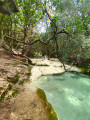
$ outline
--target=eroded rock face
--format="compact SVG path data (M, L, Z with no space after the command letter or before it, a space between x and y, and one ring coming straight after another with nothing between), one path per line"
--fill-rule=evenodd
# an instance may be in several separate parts
M42 59L32 59L32 60L35 64L36 65L32 67L31 73L32 73L30 77L30 80L33 81L40 77L40 76L44 75L57 74L65 72L64 68L61 62L60 63L58 59L50 60L44 59L46 60Z
M65 72L63 65L58 59L53 59L49 60L45 59L32 59L32 60L35 65L35 66L32 67L31 73L32 73L30 77L31 82L32 81L37 80L40 76L44 75L59 74ZM80 72L82 71L76 67L71 66L69 65L65 65L66 69L66 70Z

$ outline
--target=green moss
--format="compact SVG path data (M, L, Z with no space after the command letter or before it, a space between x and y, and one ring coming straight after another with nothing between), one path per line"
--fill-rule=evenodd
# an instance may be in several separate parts
M19 89L13 89L13 92L11 96L13 97L17 94L19 93Z
M9 91L12 89L12 85L10 83L8 86L1 95L0 98L0 102L3 98L4 99L8 92Z
M0 95L0 100L1 102L2 98Z
M31 74L31 65L28 69L28 72L24 75L27 75L29 77Z
M0 87L0 91L4 90L4 88L2 87Z
M20 81L19 82L19 83L17 84L22 85L24 84L24 79Z
M27 79L22 79L24 80L19 81L18 85L19 83L19 85L23 85L24 83L30 81Z
M16 75L10 78L9 76L7 79L7 81L11 83L16 84L19 80L20 77L17 73Z
M52 106L47 100L46 96L44 91L40 89L37 89L37 94L39 98L40 98L44 108L46 111L48 118L48 120L58 120L58 119L57 115Z
M12 64L14 67L18 65L20 62L21 61L14 61Z
M23 65L29 66L29 64L25 62L19 62Z
M13 66L24 65L29 66L29 64L25 62L21 61L16 61L12 63Z
M80 70L81 68L81 71L85 74L86 74L90 75L90 68L89 68L90 65L87 66L89 67L79 65L75 66L78 67Z
M6 66L10 65L12 63L5 63Z
M22 59L22 62L26 62L27 60L26 59Z
M84 67L80 68L82 72L86 74L90 74L90 69L89 68L85 68Z

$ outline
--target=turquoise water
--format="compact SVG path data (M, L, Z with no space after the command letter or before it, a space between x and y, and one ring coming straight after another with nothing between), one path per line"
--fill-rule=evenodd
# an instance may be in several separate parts
M67 72L65 73L60 75L56 75L44 76L40 77L37 81L35 81L36 86L44 90L46 94L48 100L52 105L56 112L59 118L59 120L90 120L90 77L86 75L82 74Z

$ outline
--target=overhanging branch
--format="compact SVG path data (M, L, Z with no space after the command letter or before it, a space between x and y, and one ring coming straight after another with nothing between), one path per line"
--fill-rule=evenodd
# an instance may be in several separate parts
M47 42L45 42L39 39L34 41L30 43L22 42L24 41L19 41L16 39L12 37L6 36L4 37L15 40L16 42L21 43L28 45L32 45L38 42L40 42L46 45L48 45L51 40L55 39L55 37L56 35L60 34L64 34L62 33L69 35L70 37L70 35L67 31L63 30L59 31L58 33L55 33L57 34L53 36L53 37L47 40Z
M23 43L27 45L32 45L38 42L40 42L46 45L49 44L50 40L55 39L53 37L47 40L47 42L45 42L39 39L34 41L30 43L22 42L24 41L19 41L16 39L12 37L6 36L4 37L11 39L12 39L19 43Z

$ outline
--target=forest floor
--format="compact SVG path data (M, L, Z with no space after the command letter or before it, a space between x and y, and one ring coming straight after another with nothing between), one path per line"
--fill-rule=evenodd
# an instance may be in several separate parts
M47 114L48 109L51 109L49 104L46 103L46 107L44 109L42 100L40 99L37 93L37 88L29 85L31 82L37 79L41 76L43 75L56 74L65 72L62 63L60 63L57 59L53 59L49 60L42 58L44 59L32 59L32 61L35 65L32 66L28 64L25 60L20 58L21 57L13 57L9 55L7 55L5 51L2 49L0 49L0 120L49 120L49 117ZM66 68L68 69L70 68L71 70L80 71L76 68L71 68L71 67L66 65ZM55 113L52 109L49 114ZM50 119L51 120L57 120L55 119Z

